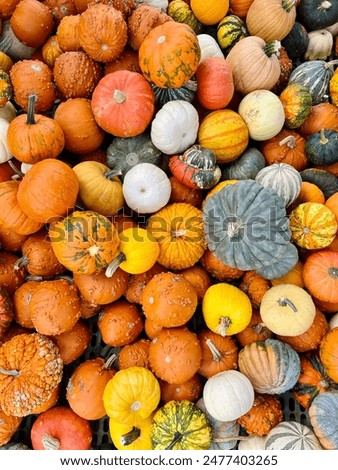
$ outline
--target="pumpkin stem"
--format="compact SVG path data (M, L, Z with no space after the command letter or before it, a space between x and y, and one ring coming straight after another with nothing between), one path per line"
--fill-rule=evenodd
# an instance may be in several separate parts
M126 95L121 90L115 89L113 94L113 98L118 104L122 104L126 99Z
M320 131L320 144L325 145L329 142L329 140L325 135L325 129L322 128Z
M0 368L0 373L5 375L10 376L16 377L20 375L20 372L19 371L14 369L12 370L6 370L2 368Z
M26 124L31 125L36 124L35 117L35 104L37 99L37 95L36 94L32 94L28 96L28 104L27 115Z
M327 62L324 63L324 67L325 69L330 68L331 68L335 65L338 64L338 59L337 59Z
M296 4L296 0L282 0L282 7L287 13L290 12L295 5Z
M115 272L119 266L122 262L126 261L126 257L124 253L122 252L120 252L115 259L111 261L111 262L106 269L105 274L108 278L112 277Z
M332 267L328 269L328 272L329 276L335 279L338 279L338 267Z
M227 229L227 234L229 238L233 238L233 237L237 236L242 226L243 226L241 221L236 221L234 222L229 222Z
M331 8L332 4L330 1L325 0L318 6L318 10L326 10L330 8Z
M12 176L11 179L16 180L14 179L22 178L24 175L14 164L11 160L8 160L7 162L11 168L15 173L16 174Z
M171 443L164 449L167 450L172 450L175 445L176 444L181 440L183 436L180 432L176 431L174 435L174 437Z
M24 280L27 282L28 281L42 281L44 280L43 276L33 275L27 275Z
M14 264L14 270L19 270L23 267L29 264L29 261L27 257L25 256L23 256L17 260Z
M139 428L133 426L131 430L128 432L122 435L121 434L120 440L122 445L125 446L132 444L141 434L141 432Z
M115 361L117 359L117 355L116 354L112 354L106 361L103 365L102 368L105 369L110 369L112 365Z
M230 318L228 317L224 317L222 316L219 321L219 324L217 328L217 333L218 333L223 337L225 337L227 335L227 331L230 326L231 326L232 322Z
M294 305L292 301L291 302L288 298L282 297L278 300L278 304L283 307L288 306L296 313L298 312L298 310L295 305Z
M208 347L209 348L212 355L214 361L218 362L221 360L222 356L222 355L219 350L215 345L210 338L205 341L205 342Z
M41 439L42 443L43 446L45 450L55 450L59 449L60 445L60 441L57 439L49 435L43 435Z
M278 58L281 45L280 41L274 40L267 43L266 44L263 48L263 50L268 57L270 57L274 54L276 54Z
M65 280L70 284L73 285L74 281L73 283L73 278L67 275L59 274L61 275L57 275L52 278L56 280L62 279Z
M288 148L294 149L296 146L296 137L292 135L290 135L279 141L279 146L285 145L286 144Z
M120 169L116 168L115 169L111 169L111 170L105 173L104 172L104 177L110 180L113 178L113 177L122 175L122 173Z
M77 202L74 207L75 209L80 211L84 211L86 210L85 206L82 205Z

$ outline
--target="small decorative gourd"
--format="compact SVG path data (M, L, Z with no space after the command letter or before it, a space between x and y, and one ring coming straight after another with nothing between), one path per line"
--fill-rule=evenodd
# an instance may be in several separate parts
M331 33L325 29L319 29L321 30L310 31L308 34L309 42L306 51L304 55L305 60L309 61L314 60L326 60L330 56L332 52L333 42L333 37Z
M309 427L301 423L294 421L283 421L275 426L269 433L266 440L265 445L265 450L323 450L316 436Z
M288 206L297 198L301 188L302 179L299 172L295 168L288 164L284 163L277 163L268 166L259 171L254 180L266 188L268 187L272 188L282 199L286 207Z

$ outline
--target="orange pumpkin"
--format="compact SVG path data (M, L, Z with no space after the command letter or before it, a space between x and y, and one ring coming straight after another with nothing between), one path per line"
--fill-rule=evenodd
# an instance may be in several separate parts
M56 37L60 48L63 52L76 51L80 51L81 47L79 42L78 27L79 29L80 14L74 14L72 15L64 16L61 20L57 28L56 33Z
M320 344L319 351L321 361L328 376L337 383L338 381L338 363L337 365L338 357L338 328L336 327L326 333Z
M184 269L179 273L184 276L194 287L197 294L198 301L201 302L204 296L206 291L210 286L212 282L211 278L206 270L201 266L197 264L189 268Z
M281 284L294 284L302 288L304 287L303 276L303 263L299 260L294 267L285 275L281 277L277 278L271 280L271 283L273 286Z
M261 151L268 165L276 163L286 163L294 167L296 170L301 171L305 169L308 165L308 161L305 152L305 146L306 140L301 135L294 131L290 130L284 128L275 136L261 143Z
M149 350L150 340L143 338L133 343L123 346L120 351L117 358L119 371L120 370L135 366L140 367L144 367L148 368L149 358Z
M169 179L171 186L171 193L169 203L177 203L181 202L190 204L198 208L200 208L202 204L203 198L203 191L198 188L190 188L184 184L179 181L178 179L173 176L172 175Z
M338 223L338 192L328 198L325 203L325 206L330 209L332 213L334 213L335 216Z
M34 329L34 325L32 321L29 306L30 302L32 298L33 292L38 286L40 282L36 281L28 280L19 286L15 291L13 296L13 300L14 318L16 323L21 326L28 329Z
M253 310L251 319L248 326L243 330L235 335L236 339L240 346L244 347L248 344L258 341L263 342L267 339L273 337L274 335L271 330L266 327L261 318L260 314L258 310Z
M142 73L139 64L138 57L138 53L127 46L126 46L120 55L115 59L104 64L104 75L114 72L118 70L128 70L133 72L137 72Z
M91 336L91 332L89 326L83 320L79 319L74 325L71 329L58 335L50 336L56 344L58 346L63 363L66 365L71 363L80 357L86 350L90 343Z
M0 222L0 245L2 250L5 251L9 251L15 253L20 252L22 247L23 242L26 240L28 235L21 235L16 232L12 230L5 229L4 227Z
M238 279L243 275L243 271L239 269L234 267L228 266L221 262L213 253L213 252L208 249L206 249L200 261L202 265L209 274L216 279L222 281L230 281Z
M149 270L144 273L133 275L130 276L128 286L124 293L125 298L131 303L142 304L142 294L143 290L147 284L152 278L154 275L159 274L166 271L164 267L157 263L155 263Z
M26 272L24 267L17 267L16 264L18 261L18 256L10 252L0 251L0 286L4 287L7 291L11 298L13 296L17 288L23 284L24 282Z
M309 115L302 125L296 130L305 138L312 134L320 131L321 129L334 130L338 131L338 107L328 102L323 102L325 103L320 103L313 106L312 107Z
M23 418L9 415L5 414L0 408L0 447L8 443L19 428Z
M159 380L160 387L161 393L161 399L164 404L172 400L187 400L191 402L196 402L201 395L202 390L203 386L201 378L199 374L195 374L192 378L183 383L178 385L169 383L163 380Z
M197 372L204 377L209 378L223 371L237 369L238 349L236 342L232 337L224 337L207 329L203 329L198 334L198 338L200 343L202 354L202 358L200 367Z
M249 435L262 436L266 436L274 426L283 421L283 412L282 405L278 397L266 394L259 394L257 393L255 397L253 405L249 411L236 420Z
M243 276L241 282L239 286L241 290L247 294L252 304L253 308L258 309L260 305L262 298L266 292L270 289L271 285L270 281L265 279L254 271L246 271Z
M306 260L304 264L303 274L304 284L309 293L321 301L332 303L338 303L338 252L331 251L326 249L311 254Z
M229 5L229 11L230 13L238 16L244 20L250 7L254 0L230 0Z
M148 338L152 340L152 339L156 338L158 334L164 327L160 325L155 321L148 319L150 318L145 318L144 327L145 332Z
M52 35L54 36L49 37L45 43L43 45L41 50L43 61L51 68L53 68L55 61L58 56L62 54L63 51L61 49L58 43L58 41L56 35Z

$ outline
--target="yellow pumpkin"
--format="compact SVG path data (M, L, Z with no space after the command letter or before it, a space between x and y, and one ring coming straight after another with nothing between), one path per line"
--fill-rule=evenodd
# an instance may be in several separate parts
M229 0L207 0L209 1L201 0L190 0L190 6L192 11L198 20L205 25L214 25L218 23L227 13L229 9Z
M251 320L252 312L252 306L249 297L241 290L235 286L227 283L216 283L209 287L206 292L202 302L202 310L204 319L207 326L210 330L222 336L229 336L240 332L246 328Z
M334 240L338 226L335 216L331 210L323 204L312 202L307 202L297 206L290 214L290 229L292 233L292 239L299 247L311 250L314 249L320 249L328 246Z
M152 426L152 422L154 413L153 413L143 420L139 420L136 426L129 424L122 424L112 418L109 418L109 431L112 442L118 450L152 450L150 435Z
M158 243L152 233L145 229L140 227L130 227L119 233L120 242L119 247L120 252L116 258L112 261L106 270L106 274L109 278L112 276L118 267L130 274L141 274L151 269L157 260L160 253L160 248Z
M329 89L330 97L333 105L338 106L338 68L333 75L329 83Z
M104 390L103 397L103 402L107 415L114 420L122 424L137 426L139 422L149 417L158 406L160 399L160 386L158 380L151 371L144 367L133 366L119 371L109 380Z

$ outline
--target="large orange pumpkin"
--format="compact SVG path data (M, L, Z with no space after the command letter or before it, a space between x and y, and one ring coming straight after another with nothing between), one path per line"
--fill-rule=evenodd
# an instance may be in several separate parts
M338 303L338 253L327 249L325 250L321 250L308 256L304 264L303 273L304 285L311 295L323 302Z

